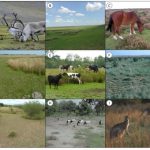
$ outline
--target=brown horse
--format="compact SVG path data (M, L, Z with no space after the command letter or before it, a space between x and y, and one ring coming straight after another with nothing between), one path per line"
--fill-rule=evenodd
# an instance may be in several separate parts
M113 32L113 37L116 41L117 40L117 36L114 35L117 33L119 38L122 39L124 38L120 35L120 26L123 25L130 25L130 35L135 34L136 34L134 29L134 25L137 24L138 30L140 34L143 30L143 24L140 19L135 12L131 11L133 12L131 12L118 11L113 13L110 16L109 23L107 29L107 31L110 30L110 32Z

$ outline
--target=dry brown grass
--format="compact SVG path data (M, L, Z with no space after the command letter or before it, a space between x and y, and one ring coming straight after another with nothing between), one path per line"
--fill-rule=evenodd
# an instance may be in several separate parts
M14 114L2 113L1 112L0 121L0 147L3 148L9 147L14 148L20 148L18 147L25 148L33 147L35 148L40 147L44 147L45 145L45 120L31 120L25 119L23 118L21 113Z
M149 147L150 145L149 141L150 137L150 128L149 130L150 122L150 117L148 116L144 116L146 117L141 116L142 112L141 110L145 108L143 107L150 107L150 104L141 104L142 103L138 104L122 105L114 105L110 107L107 108L106 113L106 147ZM127 134L126 133L122 140L117 138L111 141L110 140L109 133L110 135L110 128L116 124L121 122L124 121L124 116L128 115L129 117L130 122L129 129L129 135Z
M44 75L45 73L45 68L44 57L37 57L39 58L33 57L26 58L28 57L24 58L17 58L9 59L7 63L8 65L9 66L15 70L21 70L25 72L34 73L40 75Z
M120 49L124 49L122 48L127 49L150 49L150 44L146 41L140 36L134 35L130 36L128 36L122 41L118 47Z

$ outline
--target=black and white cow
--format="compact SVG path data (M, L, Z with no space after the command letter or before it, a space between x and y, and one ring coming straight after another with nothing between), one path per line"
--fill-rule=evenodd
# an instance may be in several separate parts
M72 123L77 121L75 120L77 119L68 119L66 122L67 125Z
M67 75L68 77L73 79L77 79L79 84L83 83L82 82L80 78L81 76L81 74L79 73L65 73L62 75Z

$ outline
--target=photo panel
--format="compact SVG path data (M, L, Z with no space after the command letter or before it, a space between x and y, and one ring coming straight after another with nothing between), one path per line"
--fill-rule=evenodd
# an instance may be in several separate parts
M150 86L150 50L124 50L120 51L116 50L107 50L106 53L106 98L109 99L150 99L150 94L149 90Z
M45 98L45 51L39 50L24 50L20 51L16 50L1 50L0 53L0 67L2 71L1 70L0 79L0 98L3 99L10 99L14 98L21 99L41 99Z
M0 121L1 119L0 128L0 147L3 148L41 148L45 147L45 100L43 99L38 99L34 100L28 99L29 100L21 99L0 99Z
M62 2L58 1L47 1L46 6L46 49L49 50L49 49L56 50L96 50L98 49L103 50L105 47L105 15L105 4L104 2L100 2L94 1L96 2L80 1L66 1Z
M150 147L149 138L150 140L150 130L149 132L150 120L149 118L150 114L150 100L144 100L136 99L134 100L112 100L110 106L110 100L107 101L108 103L106 107L106 126L105 124L106 130L106 140L105 138L106 143L106 147L120 147L124 148L129 147L139 148L146 147Z
M100 148L105 147L105 102L104 100L88 99L59 99L55 100L47 100L46 103L46 147L49 148Z
M105 46L107 50L134 50L136 49L141 50L150 49L150 43L149 45L150 36L149 38L150 26L150 15L149 11L150 6L150 2L106 2L106 13L105 22L106 34L105 32L106 40L106 46Z
M58 99L65 98L63 99L74 98L90 98L101 99L105 99L105 51L100 50L94 51L95 50L90 51L86 50L82 51L68 50L60 50L58 51L47 51L46 54L46 99Z
M14 49L19 50L37 50L35 49L41 50L45 49L45 29L46 25L45 18L45 2L36 2L38 1L32 2L23 1L21 2L2 2L1 0L0 5L0 49L5 50L10 50Z

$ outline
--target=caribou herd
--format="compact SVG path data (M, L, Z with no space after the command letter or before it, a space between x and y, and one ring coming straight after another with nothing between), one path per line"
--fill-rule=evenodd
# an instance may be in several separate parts
M4 14L2 18L2 21L4 25L8 28L8 32L13 36L15 40L17 40L21 42L25 42L30 39L34 40L35 41L39 41L39 35L45 34L46 27L46 23L45 21L33 22L23 23L23 22L20 18L19 20L18 14L13 12L14 13L11 13L12 18L10 23L7 18L7 16L11 15L9 14Z

